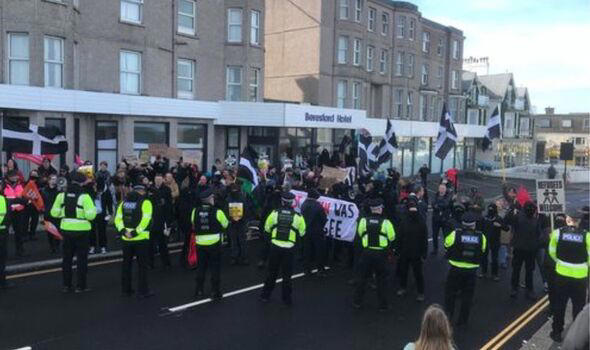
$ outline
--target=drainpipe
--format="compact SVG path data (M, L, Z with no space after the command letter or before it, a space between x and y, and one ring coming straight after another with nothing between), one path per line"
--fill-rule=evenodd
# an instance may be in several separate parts
M176 98L176 86L175 81L176 83L175 74L176 67L175 60L175 18L176 20L175 12L175 8L176 0L172 0L171 3L172 12L171 15L171 24L172 28L171 33L171 98Z

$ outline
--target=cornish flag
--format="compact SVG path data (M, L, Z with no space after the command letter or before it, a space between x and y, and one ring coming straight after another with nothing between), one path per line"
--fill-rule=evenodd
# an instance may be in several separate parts
M499 107L497 105L488 121L487 125L487 129L482 144L482 148L484 152L492 145L492 140L496 138L500 139L502 138L501 119L499 111Z
M362 129L360 133L358 146L359 164L360 174L369 174L378 167L377 159L379 152L379 148L377 144L372 142L372 136L366 129Z
M256 161L258 157L257 153L251 146L247 146L242 153L240 157L238 170L237 177L248 182L253 186L247 186L252 188L256 187L258 184L257 165Z
M455 146L457 139L457 133L454 126L451 116L447 110L446 102L444 105L443 103L443 108L439 126L439 130L436 143L435 152L435 156L442 160L444 160L451 149Z
M397 141L396 135L391 122L388 118L387 122L386 131L385 135L380 144L379 148L378 163L382 164L386 162L391 159L393 155L396 151L398 146Z
M356 171L355 167L348 167L346 168L347 174L346 178L344 182L347 186L352 187L355 181L356 177Z
M3 145L2 150L8 152L35 155L46 155L61 154L67 152L68 148L68 144L66 139L62 132L57 128L52 126L46 127L40 127L31 123L27 128L23 126L6 119L3 121L2 138Z

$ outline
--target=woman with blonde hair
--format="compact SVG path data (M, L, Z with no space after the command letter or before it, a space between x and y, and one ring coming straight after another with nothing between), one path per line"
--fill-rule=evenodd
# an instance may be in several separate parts
M452 331L447 317L441 306L434 304L427 308L423 317L419 338L413 343L408 343L403 350L454 350L452 335Z

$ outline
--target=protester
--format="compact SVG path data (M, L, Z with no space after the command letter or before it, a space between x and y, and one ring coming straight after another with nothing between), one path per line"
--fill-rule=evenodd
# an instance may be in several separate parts
M404 350L454 350L454 345L452 335L452 329L445 313L441 307L435 304L433 304L427 308L423 316L419 338L415 342L407 344L404 348Z

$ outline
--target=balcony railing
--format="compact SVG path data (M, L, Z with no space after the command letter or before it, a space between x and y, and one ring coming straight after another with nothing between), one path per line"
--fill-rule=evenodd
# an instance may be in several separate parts
M477 100L478 106L483 107L487 107L489 102L489 96L483 95L479 95L478 98L478 102Z

